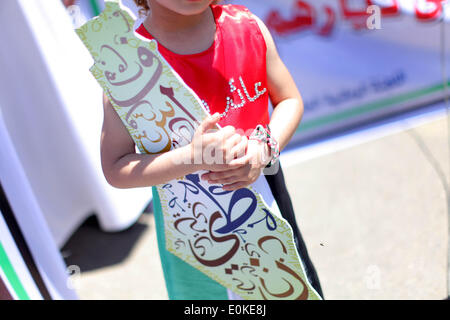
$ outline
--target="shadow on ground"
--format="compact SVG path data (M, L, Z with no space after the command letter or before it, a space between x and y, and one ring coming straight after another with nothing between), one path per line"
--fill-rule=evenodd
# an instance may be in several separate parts
M148 225L138 221L128 228L118 232L105 232L100 229L97 219L94 215L86 220L70 238L61 250L66 265L77 265L84 272L119 264L128 257L137 242L148 228ZM143 214L151 214L147 207Z

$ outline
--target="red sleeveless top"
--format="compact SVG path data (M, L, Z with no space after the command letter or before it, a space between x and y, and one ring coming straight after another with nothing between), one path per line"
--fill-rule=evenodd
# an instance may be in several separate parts
M227 112L218 123L222 126L231 125L238 129L244 130L247 137L258 124L265 125L269 123L268 100L266 65L266 43L257 23L251 16L247 8L239 5L211 5L216 25L216 32L214 42L207 50L199 53L183 55L174 53L158 43L158 50L176 72L182 77L184 81L199 97L209 107L211 114ZM146 38L153 39L152 35L147 31L142 23L136 32Z

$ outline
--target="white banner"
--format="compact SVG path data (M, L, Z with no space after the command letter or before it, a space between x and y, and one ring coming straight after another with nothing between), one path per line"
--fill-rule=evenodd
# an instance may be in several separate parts
M443 100L444 83L441 56L443 47L441 21L445 19L445 33L450 40L450 10L444 6L445 1L423 0L279 0L237 0L227 2L245 5L265 22L274 37L280 55L295 79L305 104L304 117L292 142L304 142L392 115L429 105ZM450 53L448 49L445 55L447 79L450 74Z

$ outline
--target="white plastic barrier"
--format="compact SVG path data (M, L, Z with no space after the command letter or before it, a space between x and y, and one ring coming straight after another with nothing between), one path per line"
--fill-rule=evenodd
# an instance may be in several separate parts
M116 231L124 229L134 223L151 199L151 188L144 188L124 190L111 187L103 176L100 163L100 135L103 116L102 91L89 71L92 60L73 30L72 22L60 0L2 0L0 6L0 104L6 126L38 204L42 211L57 246L62 247L77 227L93 212L97 215L102 229L106 231Z
M65 265L34 195L3 121L0 108L0 183L2 187L2 198L0 210L0 297L5 298L22 300L33 299L77 299L77 295L70 284Z

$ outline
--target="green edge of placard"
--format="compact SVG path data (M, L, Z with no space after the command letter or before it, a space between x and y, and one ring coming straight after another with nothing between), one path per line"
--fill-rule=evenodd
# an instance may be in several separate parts
M20 300L30 300L29 296L23 286L12 265L1 243L0 244L0 267L6 275L7 279L13 288L13 289Z
M351 118L359 115L365 113L385 108L392 105L407 101L412 99L421 97L431 93L435 93L444 89L444 84L439 84L433 86L422 89L415 91L402 94L392 97L373 102L366 104L338 113L322 117L302 123L296 131L296 133L301 133L318 127L324 125L329 124L335 121L339 121ZM450 85L450 80L447 84Z

